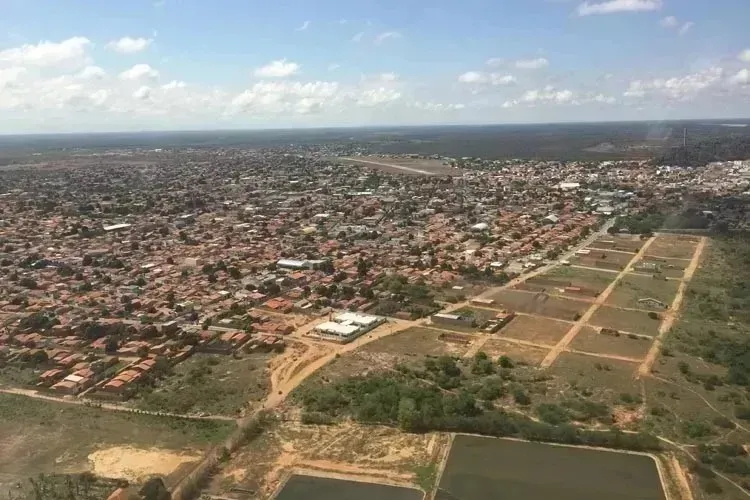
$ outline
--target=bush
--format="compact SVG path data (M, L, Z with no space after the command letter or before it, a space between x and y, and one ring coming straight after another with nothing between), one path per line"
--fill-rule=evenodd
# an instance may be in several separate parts
M523 389L519 388L513 391L513 395L514 401L518 404L523 406L527 406L531 404L531 399Z

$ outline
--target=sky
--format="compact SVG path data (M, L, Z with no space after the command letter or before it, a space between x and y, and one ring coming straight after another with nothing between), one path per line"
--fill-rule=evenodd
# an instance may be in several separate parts
M243 0L0 0L0 134L33 133L230 129L441 124L524 123L750 117L750 0L276 0L269 2Z

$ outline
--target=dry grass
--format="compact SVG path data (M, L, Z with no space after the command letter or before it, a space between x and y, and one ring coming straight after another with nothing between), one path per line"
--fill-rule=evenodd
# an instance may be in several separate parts
M517 316L497 334L499 336L531 342L552 347L565 335L572 325L570 323L534 316Z
M679 286L679 281L634 274L627 274L618 283L611 294L607 299L606 304L618 306L622 307L659 310L658 308L651 308L639 302L639 299L652 298L659 300L670 307Z
M651 341L640 337L631 338L629 335L621 335L617 336L600 334L596 329L589 327L584 327L575 338L570 347L575 350L600 354L612 355L639 359L644 358L651 345Z
M615 329L621 332L633 333L650 336L656 336L660 324L660 320L651 319L646 312L636 311L629 311L606 306L601 306L589 321L590 325Z
M514 361L523 363L534 366L538 366L547 354L548 350L543 348L521 345L493 338L486 342L481 350L493 359L496 359L503 355L507 356Z
M657 238L646 251L646 256L657 256L669 258L686 259L691 258L697 246L697 239L678 235L660 235Z

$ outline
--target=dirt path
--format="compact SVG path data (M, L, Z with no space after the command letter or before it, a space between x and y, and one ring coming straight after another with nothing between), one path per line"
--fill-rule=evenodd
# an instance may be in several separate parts
M170 417L194 420L208 420L231 421L236 421L236 418L227 416L217 415L208 415L202 416L151 411L144 410L108 403L101 403L97 401L78 399L70 399L60 398L43 394L33 390L14 388L0 388L0 393L19 395L31 398L52 401L57 403L83 406L119 412L145 414L164 417Z
M486 344L490 337L489 335L484 335L474 342L463 356L466 360L474 357L484 346Z
M678 312L681 307L686 289L692 277L698 266L708 238L702 237L694 253L689 265L686 269L676 295L670 308L665 314L665 316L659 328L658 334L647 354L645 359L638 369L637 377L641 377L649 374L661 348L664 339L676 320Z
M641 259L651 244L655 241L655 237L651 237L634 256L629 262L627 266L621 271L618 274L605 290L598 296L591 306L571 328L568 332L549 353L542 362L540 368L548 368L568 346L573 341L580 331L608 298L622 278L632 269L635 263Z
M310 376L334 359L339 356L375 341L414 326L420 325L422 323L412 321L389 319L388 322L347 344L340 345L314 342L308 339L303 339L311 345L320 345L331 346L331 350L316 358L309 354L296 362L296 369L286 371L291 375L277 380L276 386L263 403L263 408L274 408L283 402L291 391L297 387Z
M679 490L681 500L693 500L693 496L689 481L682 466L674 455L669 458L669 465L672 470L672 475L675 479L676 486Z

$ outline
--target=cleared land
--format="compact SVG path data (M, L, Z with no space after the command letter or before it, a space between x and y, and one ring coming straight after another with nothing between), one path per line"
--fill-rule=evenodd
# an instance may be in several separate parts
M483 345L481 351L485 352L491 359L496 359L503 355L507 356L515 362L523 363L535 366L539 365L546 355L548 351L547 349L523 345L492 338Z
M615 278L616 274L605 271L599 271L566 266L559 266L544 274L530 279L517 288L540 291L545 290L551 294L560 294L580 299L591 300L602 292ZM567 287L578 287L581 291L563 290ZM626 254L621 254L629 259L633 257Z
M646 253L647 256L655 256L680 259L690 259L693 255L698 243L697 239L693 237L676 236L666 235L659 235L656 240L651 246Z
M536 293L507 290L501 290L490 297L496 302L490 307L500 309L507 309L518 312L529 314L536 314L562 320L572 321L586 310L589 304L585 302L558 297L554 297L544 293Z
M265 372L266 363L272 354L253 354L237 360L231 356L204 354L197 354L176 365L172 374L160 382L158 386L152 390L141 393L136 403L139 408L150 410L184 414L203 412L214 415L223 415L236 416L246 410L250 402L260 401L267 394L269 386L268 376Z
M636 336L635 338L625 334L616 335L601 334L596 329L589 327L584 327L579 333L573 341L570 346L574 350L600 354L640 359L644 357L648 351L652 342L645 338Z
M363 500L380 500L384 499L395 500L421 500L424 496L423 492L413 489L377 484L310 476L294 475L288 481L280 493L276 496L276 500L350 500L354 499Z
M517 316L507 325L495 334L502 337L521 340L547 346L554 346L566 333L570 328L572 324L566 322L534 316Z
M447 338L445 333L433 328L413 327L371 343L357 352L381 353L405 356L427 356L454 355L460 354L468 343L476 340L477 336L457 334L448 334L453 341L443 340Z
M437 500L483 500L491 498L501 498L507 500L520 500L553 498L562 500L601 499L615 499L664 500L665 496L654 460L647 456L525 442L467 436L456 436L439 487Z
M360 157L346 157L336 158L336 161L351 165L361 166L378 170L390 173L399 173L411 175L445 175L458 176L462 175L462 171L445 164L440 160L371 156L362 156Z
M660 323L660 319L653 319L649 317L647 312L626 310L605 306L601 306L592 317L590 321L590 325L614 329L623 332L634 333L653 337L657 335Z
M612 250L636 253L643 245L644 241L638 236L630 235L607 235L596 240L589 248L593 249L594 248L608 250Z
M632 257L629 253L614 252L593 248L589 248L590 253L587 255L575 255L569 260L572 264L576 265L614 270L621 270L626 266Z
M39 473L91 471L111 477L128 477L132 479L158 472L167 475L181 464L198 459L202 450L224 439L234 429L234 423L188 420L110 411L82 406L42 401L19 395L0 394L0 474L25 478Z
M651 306L646 303L640 302L638 300L652 298L670 307L677 292L679 285L679 281L634 274L627 274L620 280L615 288L608 298L605 304L623 307L658 311L662 309L657 306Z

